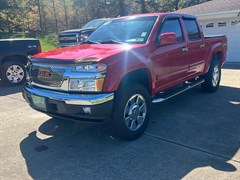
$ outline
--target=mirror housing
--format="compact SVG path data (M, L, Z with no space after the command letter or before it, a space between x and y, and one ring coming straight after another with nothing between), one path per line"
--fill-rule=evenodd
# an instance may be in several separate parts
M165 32L167 33L162 33L160 37L160 43L158 43L162 46L165 45L169 45L176 44L177 42L177 38L175 33L173 32Z

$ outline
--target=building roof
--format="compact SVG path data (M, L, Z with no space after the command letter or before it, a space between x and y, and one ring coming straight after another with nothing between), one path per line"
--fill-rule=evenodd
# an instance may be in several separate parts
M213 0L193 6L187 8L181 9L175 12L181 13L184 13L196 15L201 14L215 13L226 12L231 11L240 10L240 0Z

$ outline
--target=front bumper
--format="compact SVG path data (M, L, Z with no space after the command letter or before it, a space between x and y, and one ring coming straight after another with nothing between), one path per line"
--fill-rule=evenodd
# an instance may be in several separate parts
M70 93L60 92L49 90L44 89L33 86L27 83L22 89L22 93L24 98L29 104L33 108L37 110L47 114L51 116L59 117L65 119L70 119L74 120L87 121L98 122L107 121L111 119L112 107L113 105L114 93L96 94L88 94ZM45 102L45 108L43 109L38 107L34 104L32 99L33 95L44 98Z

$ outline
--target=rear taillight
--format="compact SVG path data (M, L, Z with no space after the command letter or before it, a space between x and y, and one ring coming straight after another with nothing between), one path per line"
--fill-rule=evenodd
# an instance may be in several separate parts
M39 45L37 49L39 54L40 53L42 52L41 45Z

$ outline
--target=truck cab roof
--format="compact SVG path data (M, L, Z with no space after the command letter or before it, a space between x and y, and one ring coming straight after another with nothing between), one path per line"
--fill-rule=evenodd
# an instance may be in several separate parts
M181 17L183 16L187 18L197 18L193 15L181 13L169 12L166 13L151 13L141 14L137 14L126 16L125 16L114 18L112 19L117 19L128 18L139 17L154 16L162 17L170 15L181 16Z

